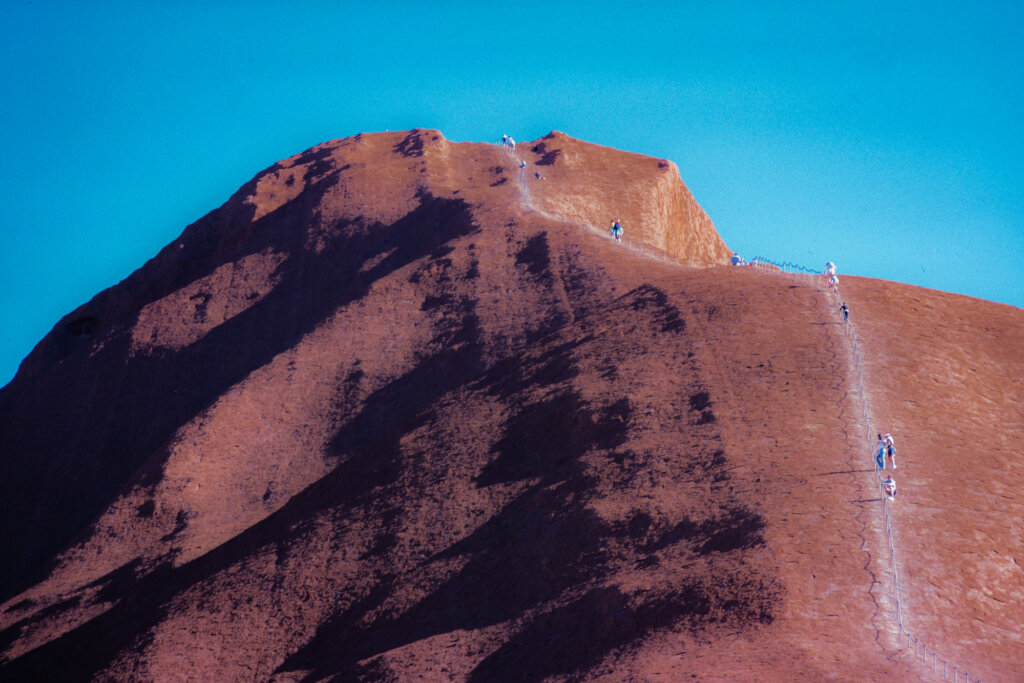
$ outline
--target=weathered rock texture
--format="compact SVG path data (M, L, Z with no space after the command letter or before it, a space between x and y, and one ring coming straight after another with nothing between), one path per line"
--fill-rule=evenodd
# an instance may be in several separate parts
M516 149L448 142L436 131L415 130L328 142L268 168L126 280L62 319L0 393L0 540L7 559L0 568L0 675L8 679L381 680L620 680L916 679L930 674L900 647L895 630L891 566L850 343L822 283L744 268L682 266L723 264L730 253L669 162L594 146L555 133ZM1024 659L1021 548L1024 418L1024 311L892 283L843 277L865 369L870 420L898 438L900 495L894 516L905 626L978 676L1011 681ZM619 245L601 234L615 217L622 220L630 242Z

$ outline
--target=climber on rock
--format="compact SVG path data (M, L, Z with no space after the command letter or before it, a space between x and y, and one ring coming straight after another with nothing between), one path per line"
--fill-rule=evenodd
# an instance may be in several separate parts
M894 501L897 492L896 487L896 483L889 475L882 484L883 491L884 491L890 502Z
M849 308L845 302L840 306L840 311L843 317L844 322L848 322L849 318Z
M892 465L892 469L896 469L894 440L890 433L883 433L882 438L888 455Z
M881 434L878 434L878 440L876 448L875 460L877 468L884 470L885 468L885 462L886 444Z
M623 229L620 220L616 219L612 223L610 231L611 235L616 241L621 242L621 237L623 233Z

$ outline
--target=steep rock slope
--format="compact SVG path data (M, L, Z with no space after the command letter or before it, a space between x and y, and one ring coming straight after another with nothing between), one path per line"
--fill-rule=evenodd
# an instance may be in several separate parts
M268 168L127 280L63 319L1 393L3 544L17 560L4 566L0 635L6 678L168 678L312 680L535 680L559 678L673 680L690 675L760 680L770 676L916 678L924 671L901 652L894 628L891 576L874 475L868 468L852 355L832 302L817 282L746 269L681 267L670 260L723 263L727 249L668 164L552 135L510 151L488 145L449 143L435 131L367 135L326 143ZM966 335L921 346L941 355L946 340L965 345L989 388L1020 392L1022 358L1004 342L1021 326L1021 311L1001 307L995 337L974 348ZM958 621L978 597L964 590L968 560L943 593L949 610L907 609L907 618ZM846 277L857 325L877 297L934 296ZM865 326L861 351L870 374L892 377L882 333ZM1019 642L977 642L972 656L991 659L995 677L1020 658ZM872 423L889 418L901 442L914 443L914 421L871 392ZM652 260L595 233L614 216L659 259ZM1001 553L1014 532L1008 519L988 514L971 519ZM1009 608L976 612L991 630L1022 623ZM993 323L987 303L951 297L974 316L968 326ZM1005 409L998 443L1009 445L1021 422ZM927 527L919 515L896 520L900 539ZM955 431L965 416L952 410L937 425ZM954 512L941 518L950 539L962 530ZM1021 583L1008 572L997 589L1013 596ZM927 598L903 569L909 601ZM911 321L932 340L926 317ZM1004 486L1020 480L1008 464ZM960 548L978 552L977 537Z

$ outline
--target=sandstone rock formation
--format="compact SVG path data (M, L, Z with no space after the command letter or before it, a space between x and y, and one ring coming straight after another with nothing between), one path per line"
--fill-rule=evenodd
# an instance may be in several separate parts
M447 141L435 130L366 135L325 143L266 169L130 277L59 321L0 394L0 541L8 559L0 568L0 675L10 679L397 680L599 680L928 678L930 669L908 653L895 628L891 562L863 414L900 440L900 499L893 510L904 625L979 677L1010 681L1024 659L1024 574L1020 540L1024 379L1024 312L1014 308L901 285L844 276L865 377L863 401L851 345L829 294L818 280L724 265L730 253L669 162L590 145L556 132L515 149ZM627 229L625 244L608 240L605 226L618 217Z

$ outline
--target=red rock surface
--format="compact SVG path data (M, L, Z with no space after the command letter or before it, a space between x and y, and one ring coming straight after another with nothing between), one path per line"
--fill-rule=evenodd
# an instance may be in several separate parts
M722 265L730 253L669 162L603 148L554 133L511 152L492 145L448 142L435 130L358 136L324 144L268 168L125 281L68 315L36 348L0 396L0 539L8 559L0 569L0 675L7 679L382 680L932 680L931 669L908 653L896 625L892 564L865 423L897 436L899 499L891 508L904 628L984 680L1020 680L1024 589L1020 536L1024 379L1024 311L964 297L844 275L866 390L863 399L852 345L830 294L817 279ZM608 240L605 226L618 217L626 228L626 243Z

